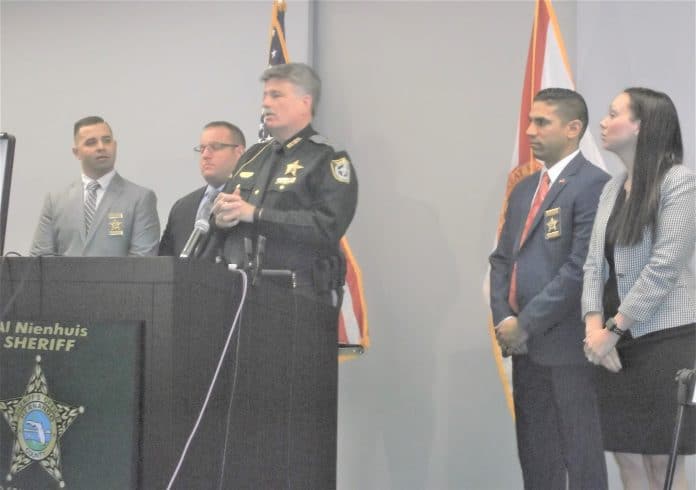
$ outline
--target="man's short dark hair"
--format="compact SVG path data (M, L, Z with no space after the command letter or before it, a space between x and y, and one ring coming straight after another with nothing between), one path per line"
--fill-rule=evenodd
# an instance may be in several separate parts
M112 129L108 123L106 123L104 119L98 116L87 116L77 121L74 125L74 137L76 137L79 131L83 127L104 123L102 124L106 124L110 131L113 133Z
M205 125L204 128L205 129L216 127L223 127L227 129L230 133L233 139L232 143L240 145L246 147L245 137L242 131L235 125L229 122L225 121L212 121Z
M572 90L563 88L552 88L547 88L540 91L534 96L534 102L544 102L549 104L555 106L558 114L565 123L578 119L582 124L582 128L578 140L582 139L588 124L588 111L586 103L583 97L578 93Z

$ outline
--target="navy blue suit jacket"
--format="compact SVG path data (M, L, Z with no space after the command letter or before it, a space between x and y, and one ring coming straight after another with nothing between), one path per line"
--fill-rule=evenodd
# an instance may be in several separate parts
M609 179L609 175L589 162L580 152L566 167L552 185L533 222L524 243L520 246L520 237L539 179L539 172L520 181L510 194L503 228L496 249L490 257L491 271L490 277L491 307L495 325L514 314L508 302L512 265L517 262L517 297L520 310L518 316L519 326L528 333L528 354L534 362L544 365L586 364L582 346L584 326L581 316L581 301L583 270L599 196L604 185Z
M170 212L167 224L160 241L159 250L159 256L178 256L183 249L194 227L196 217L200 203L203 198L207 186L204 186L183 197L174 203Z

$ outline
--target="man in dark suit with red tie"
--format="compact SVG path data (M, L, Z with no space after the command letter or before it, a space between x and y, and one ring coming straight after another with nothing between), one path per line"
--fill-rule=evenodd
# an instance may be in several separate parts
M545 164L542 170L522 180L510 194L504 224L497 247L491 256L491 307L498 341L504 353L512 355L514 395L518 452L526 489L573 490L601 490L607 488L607 478L591 364L586 361L583 351L584 326L580 311L583 268L599 196L609 175L587 161L579 150L579 144L588 122L587 107L582 97L574 91L550 87L536 94L530 113L527 133L534 156Z
M173 255L178 256L183 249L196 221L201 218L208 220L213 202L234 170L240 157L245 152L245 139L243 133L237 126L226 121L214 121L205 125L200 138L200 144L195 147L194 151L200 154L199 164L201 173L207 185L196 190L176 201L170 212L165 230L160 241L159 250L159 255L169 256Z

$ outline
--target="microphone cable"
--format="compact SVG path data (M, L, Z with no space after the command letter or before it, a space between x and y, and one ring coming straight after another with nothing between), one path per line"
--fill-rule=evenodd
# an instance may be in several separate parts
M248 283L247 275L245 271L237 269L232 269L242 275L242 294L238 308L231 326L223 348L216 368L202 406L193 428L186 442L174 471L166 488L167 490L171 489L177 477L185 459L190 445L194 438L207 408L209 402L224 360L228 351L232 336L237 326L246 299ZM235 384L236 382L236 368L235 370Z

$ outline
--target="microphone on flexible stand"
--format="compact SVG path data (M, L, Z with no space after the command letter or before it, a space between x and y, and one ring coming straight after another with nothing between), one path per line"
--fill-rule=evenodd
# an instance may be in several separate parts
M189 258L198 243L208 232L210 228L209 222L202 218L195 222L193 231L191 233L182 251L179 256L181 258Z

